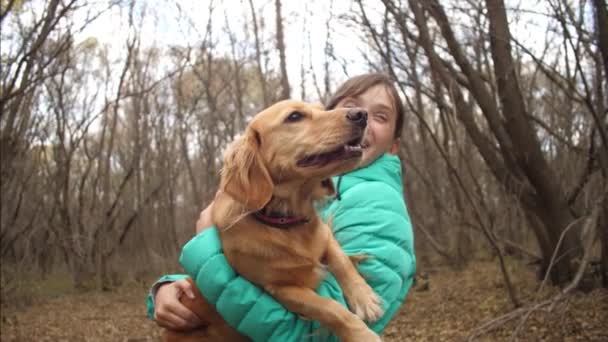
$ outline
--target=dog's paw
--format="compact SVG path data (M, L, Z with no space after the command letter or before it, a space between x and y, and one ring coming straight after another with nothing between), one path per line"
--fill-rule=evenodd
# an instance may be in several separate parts
M352 312L363 320L370 322L376 322L383 314L382 303L381 299L365 281L353 285L348 288L350 289L345 289L345 295L349 306Z

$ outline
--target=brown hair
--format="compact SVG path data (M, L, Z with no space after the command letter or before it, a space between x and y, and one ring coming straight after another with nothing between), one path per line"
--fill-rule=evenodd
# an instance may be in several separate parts
M326 109L330 110L335 108L339 102L348 97L354 97L359 95L371 88L380 84L384 85L392 99L394 107L396 111L396 122L394 134L394 139L400 138L403 125L405 109L393 82L387 75L380 73L369 73L350 78L340 86L326 104Z

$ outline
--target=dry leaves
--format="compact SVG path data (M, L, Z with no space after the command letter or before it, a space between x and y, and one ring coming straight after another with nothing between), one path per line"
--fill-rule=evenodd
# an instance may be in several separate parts
M509 299L496 263L485 262L472 264L464 271L439 270L430 276L429 291L417 291L413 289L408 296L406 303L397 317L386 330L385 341L465 341L478 326L515 309ZM588 294L576 293L564 304L555 308L553 312L533 312L519 335L519 341L608 341L608 291L604 289L597 289ZM511 267L518 267L516 272L510 271L520 299L525 303L531 301L538 285L532 270L527 270L524 265L512 264ZM477 340L484 341L508 341L520 320L516 319L480 336ZM541 299L546 299L559 291L554 288L549 288L542 293Z
M54 299L35 300L27 308L17 309L2 305L1 341L155 341L159 339L160 329L145 317L145 295L147 290L136 285L111 292L72 293ZM426 291L412 289L404 306L394 321L386 329L383 338L386 342L407 341L465 341L473 330L489 320L509 312L513 309L505 291L501 275L494 263L484 262L470 265L466 270L459 272L442 269L431 273ZM608 290L598 289L588 294L576 293L552 312L536 312L531 315L519 337L519 341L608 341ZM525 270L523 265L512 264L519 272L511 272L520 298L525 302L530 301L536 290L537 283L532 272ZM486 341L508 341L519 320L514 320L482 336L477 340ZM549 288L541 296L547 298L558 290Z

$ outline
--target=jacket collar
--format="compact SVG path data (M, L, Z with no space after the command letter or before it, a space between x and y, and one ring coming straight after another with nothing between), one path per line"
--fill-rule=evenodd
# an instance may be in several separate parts
M344 192L355 185L365 181L379 181L385 183L399 192L403 192L402 173L402 165L398 156L390 154L384 154L367 166L355 170L340 176L334 178L334 184L336 184L336 190L338 200Z

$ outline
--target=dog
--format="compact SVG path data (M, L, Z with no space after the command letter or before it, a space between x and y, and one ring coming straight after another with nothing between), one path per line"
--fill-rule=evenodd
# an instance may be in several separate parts
M231 144L225 155L221 176L220 189L213 206L212 218L219 231L224 254L231 266L242 276L261 287L289 310L302 316L318 321L337 335L341 341L381 341L380 337L368 328L363 319L372 322L381 317L383 313L379 298L358 272L353 261L343 252L330 227L319 218L314 209L314 202L336 194L330 177L353 170L359 164L362 153L361 143L367 122L367 112L360 108L343 108L327 111L319 106L291 100L286 100L271 106L254 117L243 134ZM204 323L203 328L187 333L168 331L164 338L168 341L248 341L245 337L229 326L198 291L194 300L182 296L181 301L198 315ZM334 300L319 296L314 291L325 274L327 268L338 280L352 313Z

